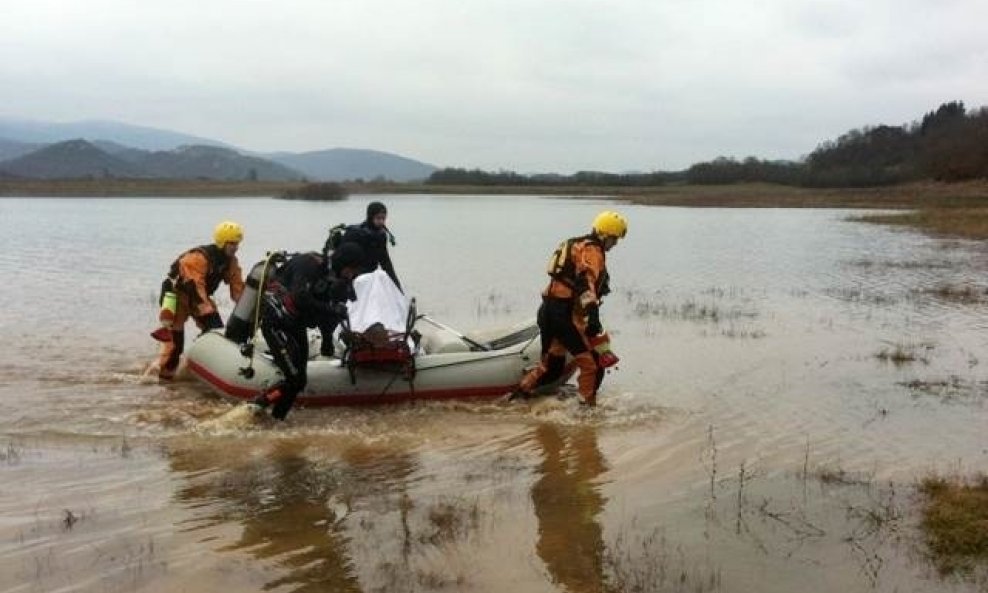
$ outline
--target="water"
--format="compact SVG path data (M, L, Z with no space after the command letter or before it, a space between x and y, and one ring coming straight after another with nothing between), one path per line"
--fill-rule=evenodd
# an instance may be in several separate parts
M979 244L941 240L847 221L849 211L646 208L594 201L505 196L384 196L398 244L391 252L400 277L423 311L461 330L504 325L533 318L548 256L560 239L583 231L599 209L616 207L632 221L629 236L609 255L615 290L601 312L622 362L606 379L597 411L583 411L571 400L406 405L380 409L300 410L284 424L256 419L188 380L162 386L144 373L156 350L146 333L155 326L157 286L176 253L207 238L215 222L229 217L244 224L247 235L239 257L246 268L268 249L317 250L333 224L359 221L369 197L322 205L259 199L0 199L0 274L4 275L0 327L5 346L0 369L0 591L358 591L601 591L636 590L703 591L963 591L985 586L985 577L940 579L924 557L913 485L930 472L988 471L987 307L936 293L941 287L972 287L983 294L988 260ZM896 351L913 360L887 360Z

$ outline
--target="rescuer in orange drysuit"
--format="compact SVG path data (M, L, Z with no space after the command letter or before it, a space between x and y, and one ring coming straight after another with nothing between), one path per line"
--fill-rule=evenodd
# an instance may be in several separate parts
M243 228L235 222L223 221L214 228L213 243L192 248L180 255L171 266L167 277L162 284L160 302L162 306L159 316L162 326L151 335L162 343L159 359L159 378L168 380L173 378L184 348L184 325L190 315L202 331L223 327L223 322L211 297L222 281L229 285L231 300L238 301L244 289L242 272L235 254L243 237Z
M562 374L567 351L571 354L579 371L577 382L582 404L590 406L596 405L596 394L603 379L604 369L616 363L618 359L610 349L610 340L600 324L599 311L601 300L610 290L605 254L627 233L627 219L614 211L604 211L594 219L591 234L569 239L560 244L550 260L547 271L551 279L543 294L543 300L538 312L538 321L542 343L542 356L540 364L523 377L514 395L523 397L531 394L534 389Z

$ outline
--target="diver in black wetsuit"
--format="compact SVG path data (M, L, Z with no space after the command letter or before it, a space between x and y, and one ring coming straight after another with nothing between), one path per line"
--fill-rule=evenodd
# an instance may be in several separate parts
M348 226L342 238L342 243L356 243L363 249L364 255L361 265L360 273L372 272L379 266L385 271L398 288L402 289L388 251L388 243L394 246L395 242L394 237L386 225L387 217L387 208L383 203L374 201L367 206L366 219L362 224Z
M253 403L265 408L271 405L273 417L284 421L298 394L305 389L307 381L308 344L307 329L318 327L323 331L321 352L332 351L332 329L346 316L346 301L354 297L352 290L352 279L359 271L365 253L358 245L352 243L342 245L330 255L312 252L295 255L284 264L266 287L262 304L261 331L270 348L275 363L284 375L283 381L258 396Z

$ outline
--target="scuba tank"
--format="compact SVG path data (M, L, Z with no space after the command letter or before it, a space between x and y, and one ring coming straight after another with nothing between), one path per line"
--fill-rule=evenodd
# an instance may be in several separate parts
M255 264L245 280L245 288L233 311L228 320L225 331L225 336L232 341L239 343L247 342L253 335L256 330L255 323L255 314L259 293L264 287L269 258Z

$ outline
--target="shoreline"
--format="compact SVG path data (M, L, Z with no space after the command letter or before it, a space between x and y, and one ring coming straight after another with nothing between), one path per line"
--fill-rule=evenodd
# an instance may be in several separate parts
M522 195L618 198L635 204L698 207L811 207L824 208L843 207L869 209L898 209L928 206L945 207L988 207L988 180L958 183L923 182L868 188L807 188L764 183L747 183L723 185L672 185L641 187L613 186L513 186L447 185L416 183L347 183L341 184L352 194ZM20 180L0 179L0 197L273 197L303 184L296 182L185 180L125 180L121 179L65 180Z
M647 187L559 186L469 186L410 183L385 183L343 184L351 195L409 194L472 195L529 195L575 199L598 198L618 200L637 205L702 208L839 208L869 210L902 210L902 213L861 215L851 219L860 222L913 228L930 234L975 239L988 239L988 180L958 183L921 182L874 188L806 188L760 183L721 185L674 185ZM140 180L96 179L90 180L0 180L0 198L62 197L71 198L115 197L124 198L274 198L302 184L295 182L262 182L194 180Z

